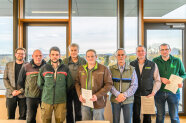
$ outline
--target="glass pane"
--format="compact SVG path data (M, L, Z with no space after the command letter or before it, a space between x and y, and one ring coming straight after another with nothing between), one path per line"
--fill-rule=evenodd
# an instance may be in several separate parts
M176 0L144 0L144 18L150 18L155 19L153 18L162 19L186 19L186 0L178 0L180 1Z
M38 18L42 19L43 18L50 18L57 19L61 18L64 19L68 18L68 0L25 0L25 18Z
M136 59L136 50L138 38L138 0L125 0L124 7L125 11L124 9L124 39L125 43L124 45L127 55L128 53L127 61L130 62Z
M60 48L60 50L62 58L64 58L66 53L66 27L62 26L27 26L27 40L28 48L27 46L28 52L28 60L30 61L32 58L32 54L34 50L39 49L43 52L45 60L48 61L49 59L49 51L51 47L56 46Z
M165 43L169 44L171 48L172 51L171 52L172 55L181 59L182 60L182 42L183 41L182 36L182 30L147 30L147 53L148 59L152 60L153 58L158 56L160 55L159 50L159 48L160 44ZM182 89L180 89L181 95L180 101L179 104L179 111L182 112L183 110L183 100ZM166 106L166 111L168 111L167 104Z
M13 59L13 0L1 0L0 3L0 45L1 43L0 48L0 95L4 94L5 91L3 90L5 89L3 81L3 76L6 63L12 61ZM1 91L2 90L4 91Z
M108 0L96 0L78 1L73 0L73 5L72 9L78 11L78 14L73 14L72 19L72 42L80 45L80 55L85 56L85 52L89 49L94 49L97 51L98 57L97 61L102 64L107 65L115 64L114 63L115 60L113 54L116 50L117 46L117 27L116 6L116 2L118 1Z

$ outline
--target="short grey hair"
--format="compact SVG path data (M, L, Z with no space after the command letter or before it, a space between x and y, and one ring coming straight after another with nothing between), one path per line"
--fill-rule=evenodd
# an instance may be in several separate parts
M115 55L116 57L119 50L120 50L124 51L124 55L126 55L126 52L124 48L118 48L115 53Z
M170 49L170 45L166 43L164 43L159 46L159 50L162 50L160 49L161 47L162 46L168 46L169 50Z
M136 47L136 52L139 47L143 47L146 52L147 52L146 47L142 45L140 45Z
M69 45L68 49L70 50L71 47L77 47L79 52L79 45L75 43L73 43Z
M55 46L50 48L50 52L48 53L51 53L51 51L55 51L59 52L60 55L60 49L57 47Z

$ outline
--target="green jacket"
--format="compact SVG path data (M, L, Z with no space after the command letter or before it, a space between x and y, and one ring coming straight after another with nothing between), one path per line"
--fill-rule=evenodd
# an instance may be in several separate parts
M121 75L120 72L120 71L117 64L115 65L109 67L109 68L112 74L113 85L117 90L118 92L120 89L119 90L120 86L120 81L121 79L119 78L122 78L121 91L124 92L131 86L131 81L132 75L135 69L135 68L131 66L126 64L125 68L122 74L122 76L119 75ZM122 103L125 104L133 103L134 99L134 95L133 95L129 97ZM119 102L115 100L116 96L115 97L112 93L110 101L114 103L119 103Z
M73 80L73 84L76 78L79 66L86 64L86 60L83 58L79 56L78 57L78 62L76 63L72 62L71 56L69 57L64 59L63 62L64 64L70 66L69 65L73 64L73 68L71 70L69 66L69 68L69 69L71 73L71 75L74 81Z
M186 74L184 66L180 59L175 57L171 55L170 54L170 58L166 61L163 60L161 56L154 58L153 61L154 62L156 63L159 69L160 77L166 78L169 79L171 75L172 74L182 77L184 79L186 78ZM162 83L160 90L168 92L171 92L168 90L164 89L165 85L166 84ZM177 92L178 94L179 92L179 88Z
M19 75L18 82L18 86L20 86L20 91L25 94L26 97L36 98L40 98L41 96L40 90L37 84L37 82L39 70L44 64L45 64L47 63L43 60L41 65L39 66L36 65L32 59L30 62L30 63L25 64L21 69Z
M71 88L72 84L72 80L71 75L69 71L68 66L64 65L62 61L63 60L60 60L60 64L58 68L56 73L55 72L55 71L51 64L51 61L50 61L41 68L39 73L38 80L38 86L43 90L42 93L42 102L49 104L53 104L66 103L67 91ZM56 75L56 80L54 79L55 73Z

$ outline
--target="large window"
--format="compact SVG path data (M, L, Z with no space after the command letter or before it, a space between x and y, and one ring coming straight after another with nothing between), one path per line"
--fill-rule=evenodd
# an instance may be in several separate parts
M49 59L49 51L51 47L56 46L60 48L60 53L61 51L62 60L66 55L66 26L27 26L27 42L28 56L28 60L29 62L32 58L32 55L34 50L39 49L43 52L45 60L48 61Z
M127 55L128 53L127 61L131 62L132 61L136 59L136 50L138 39L138 0L124 0L124 44L125 42L124 46L126 50Z
M117 27L116 6L116 2L118 1L112 0L102 0L104 1L96 0L89 0L81 2L79 2L75 0L73 0L72 9L78 11L72 15L72 42L80 45L80 55L85 56L85 52L89 49L95 49L97 52L98 56L98 60L101 64L110 65L114 63L115 62L110 62L114 60L113 54L116 50L117 46Z
M159 19L186 19L186 0L144 0L144 18Z
M2 90L6 89L4 88L3 79L3 75L6 63L13 60L13 0L1 0L0 3L0 95L1 93L2 95L1 90Z
M160 44L165 43L169 44L171 48L171 54L176 57L181 58L179 59L183 60L183 49L182 49L184 37L183 28L179 29L180 28L170 28L173 26L169 26L165 24L146 24L145 27L145 33L147 48L147 55L148 59L152 60L154 58L160 55L159 50L159 48ZM183 112L183 106L184 94L182 88L180 89L181 95L181 96L179 104L179 112ZM166 111L168 111L168 107L166 104Z
M46 18L54 19L61 18L63 19L68 18L68 0L25 0L25 18L39 18L39 19L43 18L47 19Z

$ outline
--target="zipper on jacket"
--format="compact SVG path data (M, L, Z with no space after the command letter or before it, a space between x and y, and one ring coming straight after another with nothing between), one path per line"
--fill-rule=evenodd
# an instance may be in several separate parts
M57 69L54 69L55 73L54 74L54 80L53 91L54 89L53 94L53 105L55 101L55 89L56 85L57 73Z
M105 97L103 95L103 100L105 103Z

